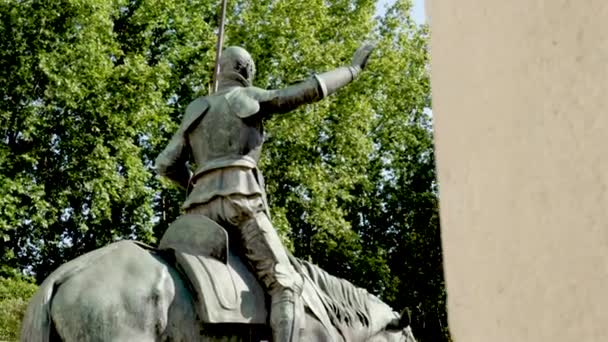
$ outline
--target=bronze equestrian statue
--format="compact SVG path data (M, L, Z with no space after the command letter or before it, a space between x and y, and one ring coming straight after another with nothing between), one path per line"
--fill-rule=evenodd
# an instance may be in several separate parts
M302 278L290 263L287 253L270 221L262 174L257 166L264 140L263 122L274 114L288 112L302 105L321 100L354 80L365 67L373 49L372 45L364 45L356 51L351 65L317 75L303 82L277 90L266 90L254 87L255 65L250 53L239 47L229 47L221 54L218 91L211 95L198 98L187 107L182 123L164 151L158 156L156 163L159 173L185 188L193 187L182 207L188 213L196 213L204 215L215 221L238 237L244 249L244 253L252 268L271 298L270 321L275 342L299 342L299 332L302 326L303 306L299 299L302 288ZM198 167L192 174L187 165L190 155Z
M352 65L317 75L303 82L278 90L265 90L251 86L256 71L253 60L245 50L235 47L226 48L220 60L219 89L214 94L196 99L187 107L183 121L166 148L157 158L156 167L161 174L188 189L188 196L183 206L185 212L169 226L157 248L133 241L119 241L85 254L62 265L47 277L29 303L22 325L21 342L59 341L66 342L119 341L167 341L182 342L259 341L271 339L275 341L415 342L408 315L401 315L370 293L290 255L281 243L270 221L263 179L257 166L263 142L263 121L275 113L285 113L303 104L321 100L354 80L365 67L372 50L372 45L364 45L355 52ZM188 162L193 160L198 169L191 173Z

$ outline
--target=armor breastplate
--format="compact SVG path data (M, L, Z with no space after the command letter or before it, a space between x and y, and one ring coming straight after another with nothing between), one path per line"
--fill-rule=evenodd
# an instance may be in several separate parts
M188 135L188 139L197 168L194 178L208 170L231 166L241 166L251 168L255 168L259 159L263 141L263 128L261 119L253 116L242 115L246 112L258 111L257 101L250 98L240 90L244 88L233 88L226 91L222 91L205 98L210 107L205 116Z

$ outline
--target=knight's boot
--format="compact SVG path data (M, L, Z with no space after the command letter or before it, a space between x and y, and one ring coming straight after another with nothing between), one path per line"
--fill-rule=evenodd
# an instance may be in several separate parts
M299 342L302 331L304 327L304 309L302 301L299 294L294 293L292 289L284 289L272 297L270 316L270 323L273 334L273 342Z

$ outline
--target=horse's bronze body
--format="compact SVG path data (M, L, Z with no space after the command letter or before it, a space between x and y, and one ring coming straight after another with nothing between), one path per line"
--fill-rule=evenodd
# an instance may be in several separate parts
M28 342L53 341L78 342L97 341L253 341L270 340L270 330L264 319L267 312L263 292L247 269L239 266L242 260L231 251L222 251L222 247L229 244L216 236L217 228L209 221L197 219L189 222L207 222L197 229L206 229L213 238L193 243L207 244L208 256L189 254L184 237L193 236L186 225L173 225L167 232L182 232L165 235L158 250L133 241L120 241L88 253L61 266L44 281L30 303L23 321L21 341ZM292 258L292 263L304 277L306 285L303 295L307 307L301 341L367 341L406 342L415 341L408 322L376 297L344 280L332 276L315 265ZM216 281L216 289L204 287L192 288L200 283L192 282L197 269L188 274L184 269L185 262L177 260L185 255L197 257L221 265L234 275L232 284L227 283L219 272L207 272L206 279ZM217 284L232 287L238 295L231 301L240 304L230 312L230 305L211 305L223 293ZM229 314L215 315L204 310L221 310Z

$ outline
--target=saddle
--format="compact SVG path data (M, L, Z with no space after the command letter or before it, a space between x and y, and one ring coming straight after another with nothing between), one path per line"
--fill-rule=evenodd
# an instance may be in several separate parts
M226 231L217 223L205 216L194 214L185 214L180 217L169 226L159 244L159 250L169 250L174 254L176 267L188 282L195 298L197 312L201 320L206 323L233 323L266 324L268 315L264 290L253 274L249 270L241 258L228 248L228 236Z
M230 248L227 231L217 223L205 216L197 214L184 214L170 225L159 243L159 249L171 252L174 256L174 265L188 284L194 296L197 313L203 323L234 323L267 325L269 300L262 286L241 256ZM330 320L318 294L319 290L309 276L300 271L304 281L302 297L305 305L327 330L329 336L333 336ZM292 262L296 269L300 269L295 263L292 255ZM333 340L338 340L337 335Z

